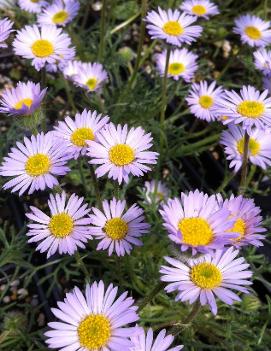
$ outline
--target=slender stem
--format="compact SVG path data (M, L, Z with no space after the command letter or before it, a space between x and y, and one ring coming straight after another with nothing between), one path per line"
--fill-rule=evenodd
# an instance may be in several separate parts
M102 205L102 204L100 191L97 179L94 169L92 165L90 165L90 170L91 176L93 183L95 191L95 193L98 205L101 209Z
M268 17L268 0L265 0L264 3L264 15L265 21Z
M41 87L44 88L46 87L46 70L44 66L43 69L42 67L40 74L41 72L41 79L40 77L41 81Z
M164 288L165 284L164 282L159 282L151 291L142 301L139 305L139 307L138 311L142 310L148 303L152 301L155 296Z
M181 324L176 323L176 326L171 329L170 333L175 336L182 332L184 328L192 322L198 314L201 308L201 306L199 302L195 302L191 311Z
M69 104L72 109L72 112L75 112L76 111L76 107L74 103L72 93L71 95L70 87L67 80L65 79L63 79L65 87L65 89L67 97Z
M85 194L87 194L87 188L85 176L83 168L83 160L80 156L78 159L78 166L81 180L84 190Z
M105 39L106 20L106 14L107 0L103 0L102 3L101 19L100 28L100 41L98 55L98 61L102 61L104 53Z
M168 46L167 49L166 56L165 69L164 74L162 80L162 85L161 102L160 121L160 155L162 150L163 144L163 136L164 128L165 114L167 103L167 85L168 71L170 55L170 46Z
M247 132L245 132L244 141L243 159L241 173L241 178L239 190L239 194L244 194L246 189L246 183L248 164L248 158L249 144L249 140L250 138Z
M137 49L137 56L135 65L134 70L129 82L128 89L132 86L137 76L138 68L139 70L141 58L143 45L145 37L145 28L146 30L145 17L147 12L148 6L148 0L142 0L141 3L141 17L140 34L139 41Z
M90 273L87 268L78 250L77 252L76 250L75 254L75 258L78 266L81 270L85 277L86 282L88 283L90 280Z

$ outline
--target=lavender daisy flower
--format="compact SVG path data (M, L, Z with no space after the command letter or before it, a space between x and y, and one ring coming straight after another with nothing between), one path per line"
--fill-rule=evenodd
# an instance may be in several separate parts
M170 9L166 11L158 7L158 12L153 10L148 13L146 19L147 24L147 28L152 39L160 39L164 40L169 44L178 46L182 46L184 44L190 44L197 39L200 35L202 31L202 27L198 26L192 26L190 25L196 21L196 17L188 15L177 10L172 10Z
M145 192L147 202L151 204L152 203L158 203L162 201L166 201L167 200L169 195L169 191L167 187L160 181L157 182L154 180L150 181L146 181L144 184L144 194Z
M56 176L68 174L69 170L66 164L70 157L66 145L57 143L54 138L52 132L45 133L47 134L41 133L36 136L32 135L31 138L24 137L24 143L18 142L16 143L16 147L11 148L11 152L4 159L0 169L0 175L6 177L12 177L11 180L4 184L3 189L12 189L11 192L19 191L20 196L28 190L28 194L32 194L36 190L43 190L47 187L51 189L55 186L59 184Z
M217 107L216 109L218 114L223 116L227 116L229 118L221 120L224 125L235 123L233 124L242 124L242 128L246 130L251 130L252 126L260 129L264 129L271 126L271 99L268 95L268 91L266 90L261 93L252 86L244 86L240 91L240 95L234 91L225 91L223 97L223 98L217 100Z
M150 151L148 151L152 146L152 138L150 133L146 134L144 130L140 127L128 129L127 125L122 126L120 125L115 126L112 122L97 134L97 141L89 142L88 155L91 159L88 163L99 165L95 172L97 177L101 177L107 173L108 173L108 178L112 178L120 184L123 182L128 182L130 173L135 176L144 176L142 175L152 169L146 164L156 164L157 162L158 153Z
M162 266L160 272L162 275L161 280L168 283L165 289L167 293L178 291L176 301L188 302L192 304L199 299L201 305L209 305L213 314L217 314L217 310L216 297L228 305L232 305L234 301L241 301L240 297L231 290L236 290L245 293L249 293L246 286L253 284L248 279L252 276L252 272L246 269L250 266L248 265L243 257L237 258L239 251L231 247L225 251L217 250L211 254L204 255L197 259L191 259L184 263L176 259L165 257L166 261L172 266Z
M28 83L18 82L15 88L7 89L3 92L0 101L0 112L15 116L22 116L31 115L39 108L46 93L47 87L41 91L40 84L36 84L30 81L26 82Z
M47 1L39 0L18 0L18 4L20 8L28 12L33 13L40 13L44 7L45 7L49 4L48 3Z
M183 347L182 345L176 347L170 348L174 340L174 336L170 334L166 335L166 330L164 329L160 331L156 338L154 338L153 331L150 327L145 335L145 333L144 328L138 328L138 329L134 336L131 337L131 341L133 342L133 347L128 350L133 351L178 351L182 349Z
M75 60L76 61L73 61L69 60L62 69L63 74L66 79L68 79L73 80L73 79L80 71L83 64L83 62Z
M263 88L267 90L269 94L270 96L271 94L271 75L270 77L268 76L264 76L263 79Z
M60 194L50 195L48 203L50 211L50 216L35 207L31 206L31 212L25 214L33 223L27 225L29 229L26 236L32 237L27 241L30 243L35 243L40 242L36 249L36 251L43 253L47 251L47 258L48 258L56 253L73 255L78 248L85 248L85 244L89 239L93 239L90 233L90 225L91 221L89 217L87 216L90 211L87 204L83 204L84 198L73 194L68 199L64 191Z
M70 147L73 158L77 159L80 155L85 155L87 150L87 141L95 140L96 134L107 124L109 120L109 116L103 116L95 111L87 111L85 108L82 113L78 113L75 115L75 119L69 118L71 117L66 117L64 121L60 121L55 128L55 134L58 140L64 139Z
M218 98L222 98L223 94L223 89L220 87L216 87L216 81L212 82L208 87L208 83L206 81L202 81L199 83L193 83L188 96L186 100L190 108L191 113L195 115L198 118L209 122L213 121L217 119L216 106L216 102Z
M0 10L2 10L11 9L15 7L15 2L16 4L17 0L0 0Z
M225 209L221 209L214 195L209 196L197 190L186 194L181 192L181 198L170 199L166 204L162 204L161 214L164 222L163 224L169 234L169 238L174 242L180 246L181 251L185 251L191 248L193 255L199 252L205 253L213 249L221 248L227 244L231 244L231 239L237 236L236 234L228 231L233 227L234 220L229 218L229 211Z
M271 36L270 21L264 21L259 17L247 14L248 15L243 15L236 19L235 22L234 33L241 35L241 41L253 47L263 47L271 43Z
M14 23L7 18L3 18L5 19L0 20L0 48L7 48L7 44L4 42L6 41L13 30L12 29Z
M48 24L60 26L64 26L69 23L75 18L78 13L80 5L78 1L76 0L54 0L54 2L50 5L45 8L40 15L39 15L37 20L40 25Z
M103 203L103 212L96 208L92 208L94 214L90 216L93 226L91 232L92 235L101 241L98 245L97 250L108 250L108 254L111 255L115 251L118 256L123 256L130 253L132 249L132 245L141 246L142 242L139 238L144 234L148 232L150 227L146 222L145 224L144 211L135 204L134 204L125 212L126 201L116 200L114 197L110 202L106 200Z
M45 68L47 72L51 72L54 73L59 71L62 72L64 68L65 67L66 67L68 62L69 62L75 58L76 52L75 47L69 47L65 52L65 54L61 56L62 57L52 63L49 63L45 65Z
M71 54L71 38L58 27L51 25L42 25L40 29L36 24L32 26L26 26L18 32L13 43L14 50L16 54L24 58L32 60L32 64L38 71L47 64L55 64L70 56Z
M232 239L232 245L236 246L237 248L243 246L252 245L258 247L263 245L262 242L264 240L265 236L261 234L267 230L263 227L262 220L261 211L259 207L256 206L253 199L247 199L242 196L234 197L233 195L228 199L223 202L222 207L230 211L230 216L235 218L235 222L233 227L231 229L232 232L238 233L239 237Z
M96 91L100 91L102 87L106 82L108 80L108 76L102 65L99 63L81 63L77 74L72 77L73 82L77 85L85 89L90 92Z
M181 10L190 15L200 17L205 19L209 19L210 16L213 16L219 14L219 12L218 8L215 4L208 0L184 0L180 8Z
M231 161L229 165L230 168L234 168L234 172L238 172L241 168L243 160L244 146L245 132L241 127L233 125L229 125L229 130L222 132L220 143L225 146L225 152L227 156L227 159ZM271 165L271 148L270 139L271 135L269 131L264 130L254 129L248 133L250 137L249 141L249 145L248 156L251 163L256 165L264 169Z
M169 64L168 69L168 77L175 79L173 80L178 80L182 78L187 82L191 81L198 66L196 62L198 56L189 51L185 48L177 49L170 52ZM167 53L165 49L162 53L156 55L157 66L161 76L163 76L165 72L166 60Z
M253 53L254 57L254 61L255 67L259 70L264 74L268 76L270 76L271 74L271 50L267 50L263 48L262 48Z
M63 350L82 351L90 351L88 350L103 351L108 350L112 351L129 350L133 343L128 339L135 329L130 327L125 326L138 320L137 309L132 298L127 296L129 292L125 292L116 299L118 288L110 284L106 290L102 281L86 286L85 296L76 286L72 292L66 294L64 302L58 302L58 308L52 308L52 313L61 321L48 323L48 326L53 329L44 334L48 338L46 342L49 348L55 348Z

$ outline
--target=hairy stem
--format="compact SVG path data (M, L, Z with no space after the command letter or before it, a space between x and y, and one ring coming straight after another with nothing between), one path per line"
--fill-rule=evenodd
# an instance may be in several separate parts
M199 301L198 301L196 302L195 302L191 311L181 324L176 323L176 326L171 329L170 333L175 336L182 332L184 328L192 322L198 314L201 308Z
M99 207L101 208L102 206L101 196L99 187L96 175L94 170L93 165L90 165L90 170L91 176L95 191L96 199Z
M79 252L80 251L76 251L75 256L76 261L78 266L82 272L84 274L86 283L89 283L90 281L90 273L87 268Z
M164 288L165 284L165 283L160 281L150 292L142 301L139 305L139 307L138 311L142 310L147 304L151 302L156 295Z
M244 141L243 159L241 171L241 177L239 190L239 194L244 194L246 189L247 170L248 168L248 158L249 144L249 140L250 138L247 132L245 132Z
M83 160L80 156L78 159L78 165L81 181L84 189L84 193L87 194L87 188L85 176L83 168Z
M100 41L98 55L98 60L99 62L103 60L105 43L106 21L106 12L107 0L103 0L102 3L101 19L100 26Z

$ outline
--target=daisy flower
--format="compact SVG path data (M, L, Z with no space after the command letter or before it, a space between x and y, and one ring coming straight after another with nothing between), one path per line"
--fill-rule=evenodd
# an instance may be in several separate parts
M48 203L50 211L50 216L35 207L31 206L31 212L26 213L27 218L34 222L27 225L29 229L26 236L32 237L27 241L30 243L34 242L35 243L40 242L36 249L42 253L47 251L47 258L53 255L57 252L60 254L67 254L72 255L79 248L85 248L85 243L90 239L92 239L90 232L90 218L87 216L90 211L87 204L83 204L84 198L73 194L68 199L64 191L60 194L50 195Z
M166 204L162 204L161 214L164 222L163 224L169 234L169 237L172 241L181 246L181 251L185 251L191 248L193 255L199 252L205 253L213 249L221 248L227 244L230 244L232 238L236 237L236 234L229 232L234 223L234 219L229 219L229 211L225 209L221 209L214 195L209 196L197 190L186 194L181 192L181 198L170 199Z
M268 89L261 93L252 86L244 86L240 91L240 95L234 91L225 91L223 97L217 101L217 113L220 115L229 117L227 119L223 119L222 122L225 125L234 123L235 124L242 124L242 128L246 130L251 130L252 126L260 129L264 129L271 126L271 99L268 95Z
M170 347L172 344L174 340L174 336L170 334L166 335L166 330L164 329L160 331L156 338L154 338L153 331L150 327L145 335L144 328L138 328L138 332L133 337L132 335L131 340L133 343L133 347L129 349L131 350L129 351L177 351L181 350L184 346L171 347L173 348Z
M46 93L47 87L41 91L40 84L36 84L30 81L26 82L28 83L18 82L15 88L7 89L3 92L0 101L0 112L15 116L20 116L31 115L39 108Z
M0 9L2 10L11 9L15 6L15 2L16 4L17 0L0 0Z
M185 48L177 49L170 52L168 71L168 77L175 79L173 80L178 80L182 77L187 83L193 78L194 74L198 67L196 61L198 56L189 51ZM166 59L167 53L165 49L162 53L156 55L156 60L158 69L161 76L164 76L166 63Z
M55 348L63 350L82 351L88 351L92 350L99 351L115 351L126 350L133 346L129 338L135 328L127 327L127 325L138 320L137 308L134 304L133 298L127 296L129 292L125 292L117 298L118 288L110 284L106 290L103 281L87 284L84 296L79 288L75 287L71 292L67 293L64 302L58 302L58 308L52 308L52 312L59 321L47 324L52 329L44 334L48 338L46 342L49 348Z
M150 181L146 181L144 184L144 191L146 198L147 202L151 204L152 203L159 203L159 202L167 200L167 199L169 195L169 191L165 184L160 181L157 182L154 180Z
M243 15L236 19L235 22L234 33L239 34L243 43L247 43L249 45L253 47L263 47L271 43L271 36L270 21L264 21L260 18L256 16L247 14L248 15Z
M216 106L216 102L218 98L222 98L223 94L223 89L220 87L216 87L216 81L212 82L209 86L206 81L202 81L199 83L193 83L188 96L186 100L190 108L191 113L195 115L198 118L210 122L216 120L218 116L217 117L215 106Z
M90 216L93 226L91 232L92 235L98 239L101 240L96 250L108 250L109 256L115 251L118 256L123 256L130 253L132 249L132 245L138 246L142 246L142 243L139 239L142 235L148 232L150 227L146 222L145 224L144 211L135 204L132 205L129 209L125 211L126 201L116 200L114 197L110 202L106 200L103 203L103 211L101 211L97 208L92 208L94 214Z
M18 4L20 8L28 12L33 13L40 13L44 7L48 5L48 3L47 1L39 0L18 0Z
M56 142L52 132L45 133L47 134L41 133L36 136L32 135L31 138L24 137L24 143L19 142L15 143L17 147L13 147L7 157L4 157L3 162L0 168L0 175L6 177L12 177L12 179L2 186L5 189L12 189L11 192L19 191L20 196L28 190L28 194L32 194L36 190L43 190L47 187L51 189L55 186L59 184L56 176L68 174L69 170L66 164L70 157L67 149L67 145L61 144Z
M38 71L47 64L55 64L67 57L69 57L74 50L70 47L71 43L70 37L60 29L52 25L42 25L40 29L37 25L26 26L18 32L13 43L14 50L16 54L24 58L32 60L32 64Z
M237 172L241 169L243 160L244 146L245 132L241 127L233 125L229 125L229 130L222 132L220 143L225 146L225 152L227 156L227 159L231 161L229 167L234 169L235 172ZM271 134L263 130L255 129L248 133L250 137L249 141L249 145L248 156L251 163L256 165L264 169L271 165L271 149L270 140Z
M89 111L84 109L82 113L77 113L74 120L69 116L63 121L58 122L58 126L55 127L55 134L58 140L64 139L70 147L70 150L73 156L76 160L80 155L85 155L87 150L87 141L95 140L96 134L107 124L109 120L109 116L103 116L95 111Z
M271 94L271 75L270 77L268 76L264 76L263 79L263 88L267 90L269 94L270 96Z
M259 70L264 74L268 76L270 76L271 74L271 50L267 50L264 48L262 48L253 53L255 67Z
M262 246L262 242L266 236L260 234L266 231L262 223L262 216L260 215L261 211L259 207L256 206L253 199L247 199L242 196L234 197L233 194L230 198L225 200L222 205L224 208L230 211L230 217L234 217L235 221L233 226L231 229L232 232L238 233L239 237L232 239L232 245L238 247L250 245L253 245L257 247Z
M73 61L69 60L62 69L62 72L65 78L68 79L72 80L80 71L83 64L83 62L75 60L76 61Z
M4 42L6 41L13 30L12 31L13 24L14 23L7 18L3 18L5 19L0 20L0 48L7 48L7 44Z
M184 44L190 44L197 39L200 35L202 31L202 27L198 26L192 26L190 25L196 21L196 17L188 15L177 10L172 10L170 9L166 11L158 7L158 11L153 10L148 13L146 19L147 24L147 28L152 39L160 39L164 40L169 44L178 46L182 46Z
M50 5L45 8L40 15L39 15L37 20L40 25L49 24L53 25L64 26L69 23L75 18L78 13L80 5L78 1L74 0L54 0L54 2Z
M72 77L72 79L76 85L77 85L85 89L90 92L97 91L101 90L102 86L105 84L108 79L108 75L101 64L99 63L81 63L77 74Z
M249 293L246 286L253 284L248 279L252 276L252 272L246 269L250 266L248 265L243 257L237 258L239 251L231 247L225 251L221 250L217 250L211 254L207 254L197 259L191 259L184 263L176 259L165 257L170 266L162 266L160 272L162 275L161 280L168 283L165 289L167 293L178 291L176 301L188 302L192 305L198 298L202 306L208 304L213 314L217 314L217 310L216 297L228 305L232 305L234 301L241 301L240 297L232 290L245 293Z
M219 12L218 8L215 4L208 0L184 0L180 8L181 10L190 15L200 17L207 19L211 16L213 16L219 14Z
M110 123L97 134L96 139L98 140L89 142L88 155L91 159L88 163L99 165L95 172L97 177L101 177L107 173L108 173L108 177L118 181L119 185L123 182L128 182L130 173L135 176L143 176L143 174L151 170L150 165L157 163L158 152L147 151L152 147L152 138L150 133L146 134L144 130L140 127L128 129L127 125L122 126L120 125L115 126L113 123Z

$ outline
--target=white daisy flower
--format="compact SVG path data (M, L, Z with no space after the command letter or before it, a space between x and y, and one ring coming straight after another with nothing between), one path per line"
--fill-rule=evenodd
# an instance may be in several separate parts
M48 2L43 0L18 0L18 4L20 8L28 12L33 13L40 13L41 10L48 5Z
M264 48L262 48L253 53L255 67L266 75L269 76L271 76L271 50L267 50Z
M90 92L99 91L100 91L102 87L106 82L108 79L108 75L101 64L99 63L80 63L78 66L78 70L77 74L72 76L72 81L77 85L85 89Z
M190 15L200 17L207 19L211 16L213 16L219 14L219 12L218 8L215 4L208 0L187 0L183 1L180 7L181 10Z

